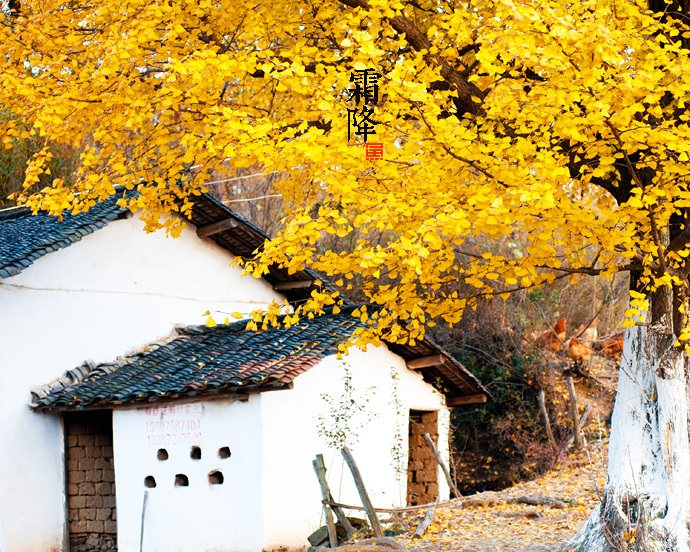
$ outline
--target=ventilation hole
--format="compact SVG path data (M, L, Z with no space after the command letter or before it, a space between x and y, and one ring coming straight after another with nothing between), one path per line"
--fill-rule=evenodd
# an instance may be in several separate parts
M218 485L223 484L224 480L224 477L221 471L214 471L210 472L208 477L211 485Z
M157 455L158 460L163 461L168 459L169 455L166 449L162 448L158 450Z
M179 486L184 487L189 486L189 481L188 477L184 474L176 474L175 479L175 486Z
M202 453L200 447L193 446L191 450L190 457L193 459L197 460L201 459L202 455Z
M146 476L144 482L145 487L150 488L155 488L157 484L156 483L155 478L152 476Z
M226 447L221 447L218 451L218 457L222 459L225 459L230 457L231 456L231 452L229 448L230 447L224 446Z

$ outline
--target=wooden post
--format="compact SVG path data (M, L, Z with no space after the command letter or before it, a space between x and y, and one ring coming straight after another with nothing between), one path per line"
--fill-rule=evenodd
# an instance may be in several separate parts
M144 532L145 521L145 517L148 495L148 490L145 490L144 493L143 501L141 518L140 541L140 552L143 552Z
M548 413L546 409L545 400L545 395L543 390L540 390L538 394L538 400L541 413L544 420L545 425L549 441L553 449L556 449L556 444L555 439L553 435Z
M439 452L433 441L428 433L424 433L424 438L430 447L432 451L437 462L443 471L449 488L453 493L456 498L461 496L455 484L452 480L448 469L443 461Z
M570 413L573 424L573 432L574 444L576 448L581 448L582 446L581 432L577 406L577 400L572 376L567 376L566 379L570 400Z
M325 474L326 474L326 469L324 459L322 454L318 454L313 464L321 489L323 500L332 503L334 502L332 495L329 488ZM355 534L355 530L349 521L343 509L339 506L330 505L332 509L346 533L346 540L348 540Z
M590 414L592 409L591 404L587 404L584 411L582 416L579 419L579 423L581 432L588 422ZM574 437L571 437L566 444L566 448L567 448L574 443ZM586 445L586 441L584 444Z
M380 523L369 497L363 482L361 475L354 459L348 447L343 447L341 452L352 474L359 494L373 530L375 537L383 537L383 531Z
M322 504L327 524L330 544L330 548L336 548L338 545L337 533L331 510L329 506L325 504ZM312 464L321 488L322 500L329 500L329 494L327 491L327 485L325 475L325 465L318 463L318 455L316 460L313 460Z

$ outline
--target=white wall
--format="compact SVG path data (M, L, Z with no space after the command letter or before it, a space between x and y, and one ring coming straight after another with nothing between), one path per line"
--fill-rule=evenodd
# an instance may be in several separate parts
M261 495L261 452L260 395L252 395L247 403L224 400L172 405L173 411L154 406L144 409L114 411L113 419L118 537L118 551L123 552L139 552L142 512L144 492L148 491L144 528L144 552L156 552L259 551L263 548L263 533ZM207 474L215 470L222 471L224 484L210 485ZM189 487L174 486L175 474L188 475ZM202 455L198 461L190 458L191 446L200 446ZM231 456L225 460L218 457L218 449L226 446L230 448ZM155 478L157 487L146 489L143 480L149 475ZM170 456L163 462L157 458L158 448L165 448Z
M324 438L318 435L319 417L332 427L327 404L320 396L327 393L338 403L343 393L345 366L349 368L355 390L352 396L365 411L353 417L349 424L351 437L349 445L358 464L373 504L379 507L404 506L406 498L409 410L439 410L439 448L447 458L448 413L442 395L422 380L421 375L407 369L403 360L383 347L370 347L366 353L353 348L341 362L333 355L296 379L293 390L263 393L261 406L263 433L263 495L266 548L305 545L307 536L322 524L319 487L311 465L317 453L324 453L329 484L336 501L357 506L361 503L348 468L344 464L339 450L329 449ZM402 454L400 479L396 480L393 457L396 429L401 440L398 450ZM393 369L398 376L398 398L403 407L397 412L393 402ZM441 498L448 498L448 486L440 475L439 484ZM364 517L363 513L351 512L357 517Z
M0 334L0 390L4 391L0 407L0 468L4 475L0 480L0 508L2 552L50 552L62 549L65 516L63 440L60 416L34 413L28 408L30 387L45 384L88 359L104 363L170 333L174 324L203 324L205 310L248 312L275 299L284 301L265 281L240 277L240 268L228 268L233 256L209 240L198 240L192 227L185 229L179 239L166 238L162 233L145 235L140 220L133 218L114 222L70 246L42 257L17 276L0 281L0 314L3 330Z

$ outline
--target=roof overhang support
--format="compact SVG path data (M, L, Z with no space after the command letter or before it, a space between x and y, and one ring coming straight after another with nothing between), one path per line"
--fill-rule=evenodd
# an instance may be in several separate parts
M284 282L278 283L273 286L273 289L277 291L285 291L289 290L298 289L309 288L314 284L314 280L304 280L302 281L298 281Z
M487 402L487 396L484 394L475 394L471 395L467 395L458 397L447 398L447 406L452 407L469 404L481 404Z
M199 227L196 232L199 238L205 238L224 231L238 227L238 223L234 218L229 218L214 223Z
M408 368L412 370L419 370L427 367L434 366L442 365L447 364L443 356L444 355L433 355L429 356L421 357L406 362Z

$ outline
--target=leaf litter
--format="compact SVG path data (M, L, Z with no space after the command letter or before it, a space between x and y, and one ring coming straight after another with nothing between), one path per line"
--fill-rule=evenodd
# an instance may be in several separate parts
M441 504L436 510L433 521L422 538L412 540L411 535L424 518L425 510L415 511L390 520L410 530L395 539L407 548L446 550L461 552L514 552L526 550L533 552L552 552L575 534L598 504L605 483L608 439L588 444L586 449L571 454L551 471L534 480L523 482L500 492L486 492ZM512 502L523 497L557 499L555 504L532 505Z

